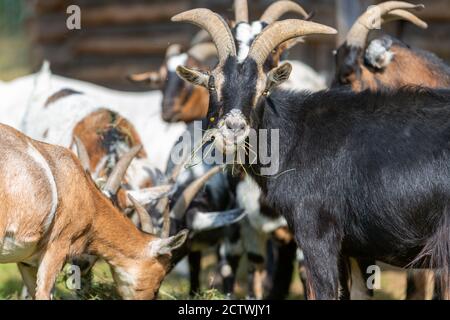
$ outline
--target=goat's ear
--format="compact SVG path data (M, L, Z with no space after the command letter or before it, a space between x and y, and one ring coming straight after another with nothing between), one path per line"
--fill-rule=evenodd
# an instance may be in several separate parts
M182 246L186 242L189 231L186 228L174 236L166 238L162 238L153 240L150 244L150 255L153 257L157 257L163 255L171 255L172 251Z
M178 66L176 70L177 75L182 79L186 81L195 85L199 85L208 88L209 76L209 75L203 72L187 68L187 67L182 66Z
M292 70L292 65L289 63L284 63L279 66L273 69L268 73L267 82L266 92L268 92L274 87L278 86L287 80L288 80Z

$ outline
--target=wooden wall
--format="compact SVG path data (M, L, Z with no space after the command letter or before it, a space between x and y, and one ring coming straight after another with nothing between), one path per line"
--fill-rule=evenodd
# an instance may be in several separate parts
M47 0L28 0L29 17L27 27L32 44L31 54L34 68L38 68L44 58L50 60L54 72L59 74L108 86L113 88L134 90L139 89L128 83L125 77L128 73L144 71L160 66L167 45L174 43L188 44L192 36L198 29L190 25L170 23L170 17L177 13L191 8L206 7L220 13L228 18L232 18L232 0ZM429 30L423 31L406 23L393 23L385 30L404 39L409 44L433 51L450 62L450 13L448 0L426 0L427 9L420 14L430 25ZM309 11L314 10L315 16L313 20L344 29L350 23L341 17L351 20L355 13L362 12L367 6L378 0L302 0L298 1ZM297 46L289 57L301 59L316 69L328 74L333 73L333 61L332 50L336 47L337 37L318 37L308 39L307 44ZM81 30L67 30L66 25L66 8L72 4L80 5L81 11ZM257 19L263 11L274 0L249 0L251 19Z

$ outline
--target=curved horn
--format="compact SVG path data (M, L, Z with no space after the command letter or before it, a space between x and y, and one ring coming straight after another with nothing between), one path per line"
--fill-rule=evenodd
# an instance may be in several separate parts
M383 21L383 17L390 12L394 10L401 9L423 9L425 5L421 4L417 5L406 2L400 1L388 1L378 5L369 7L369 9L358 18L348 33L346 39L347 44L350 46L360 47L364 47L367 41L368 36L370 31L374 29L380 25Z
M224 166L216 166L211 169L201 177L191 183L184 191L180 197L175 204L170 213L170 216L174 217L180 220L192 201L197 194L204 185L211 177L219 172Z
M190 229L194 231L205 231L220 228L229 225L233 224L241 220L246 214L244 209L239 208L225 211L213 212L195 212L190 225Z
M235 0L234 2L235 16L235 22L236 24L242 22L248 23L249 22L248 5L247 0Z
M169 184L165 184L167 185L159 185L152 187L139 189L137 190L131 190L127 191L127 194L131 196L141 204L146 205L154 201L162 199L164 197L166 197L173 187L173 185Z
M205 43L201 43L194 46L190 49L189 48L188 54L198 61L202 62L212 57L217 56L217 51L216 47L213 43L209 42Z
M142 145L137 145L131 149L123 156L121 158L110 175L103 189L107 193L114 196L117 192L121 184L121 182L126 173L127 170L132 161L142 149Z
M153 224L150 215L147 211L133 196L129 195L128 196L128 197L132 203L139 217L139 218L141 225L141 229L145 232L153 234L154 232Z
M220 64L224 63L228 56L236 56L236 49L233 37L230 29L222 17L208 9L194 9L179 14L170 19L175 22L189 22L208 31L217 49Z
M74 136L74 140L76 145L77 151L77 155L81 163L83 168L86 172L90 172L90 161L89 156L87 150L85 146L80 139L76 136Z
M269 25L278 20L280 17L289 12L297 13L303 16L304 19L308 19L309 15L300 5L292 1L277 1L269 6L264 12L260 19L260 21L266 22Z
M275 22L264 29L257 37L254 41L250 49L248 56L254 59L259 66L263 65L271 51L284 42L291 39L307 35L318 34L337 34L336 30L330 27L317 23L295 19L286 20Z
M427 23L408 11L400 9L399 9L389 12L383 19L383 23L385 23L397 20L403 20L408 21L420 28L424 29L428 28L428 24Z

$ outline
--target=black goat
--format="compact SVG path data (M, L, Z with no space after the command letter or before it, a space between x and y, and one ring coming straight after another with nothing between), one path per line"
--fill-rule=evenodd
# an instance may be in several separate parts
M450 252L450 144L450 91L434 91L417 88L405 88L395 92L374 93L366 91L359 93L342 90L325 91L313 94L289 92L274 88L289 77L290 65L284 64L265 74L261 68L270 51L284 41L309 34L333 34L335 30L315 23L296 20L286 20L267 27L254 42L245 61L238 63L232 37L226 24L209 10L197 9L177 15L173 20L192 22L209 31L218 49L220 64L209 75L179 66L178 73L185 80L208 87L210 92L209 118L217 146L223 153L236 151L247 138L250 128L257 129L279 130L279 153L275 159L279 166L278 176L262 177L263 164L257 163L250 166L249 171L261 186L269 204L284 215L295 234L298 245L303 249L308 277L307 296L313 299L336 299L339 293L339 263L341 255L361 258L372 258L402 267L427 267L442 270L443 288L448 287Z
M396 89L408 85L417 85L434 88L450 88L450 67L437 57L433 53L410 47L399 40L387 35L374 39L368 45L368 40L371 30L379 27L384 23L396 20L406 20L424 29L428 25L409 11L396 9L403 3L389 1L368 8L366 12L359 17L350 30L345 41L336 52L336 73L333 86L349 85L355 91L361 91L365 89L375 90ZM408 283L406 299L425 298L426 288L428 281L427 276L422 272L409 271L408 276ZM411 4L409 9L422 9L424 5L415 5ZM372 296L374 292L365 288L365 295ZM435 290L435 299L440 297L439 290ZM344 296L350 296L349 292L345 292ZM373 17L376 10L378 17ZM365 273L365 268L360 268ZM437 284L434 289L439 289ZM374 260L371 264L376 264Z

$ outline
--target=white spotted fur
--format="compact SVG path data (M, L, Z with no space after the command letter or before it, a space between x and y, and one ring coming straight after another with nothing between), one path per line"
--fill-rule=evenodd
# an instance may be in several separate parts
M30 144L28 144L27 154L43 169L47 178L48 182L50 186L51 196L52 200L51 209L47 216L45 223L45 231L47 231L54 219L56 212L58 204L58 194L56 182L50 167L46 160L39 151Z

